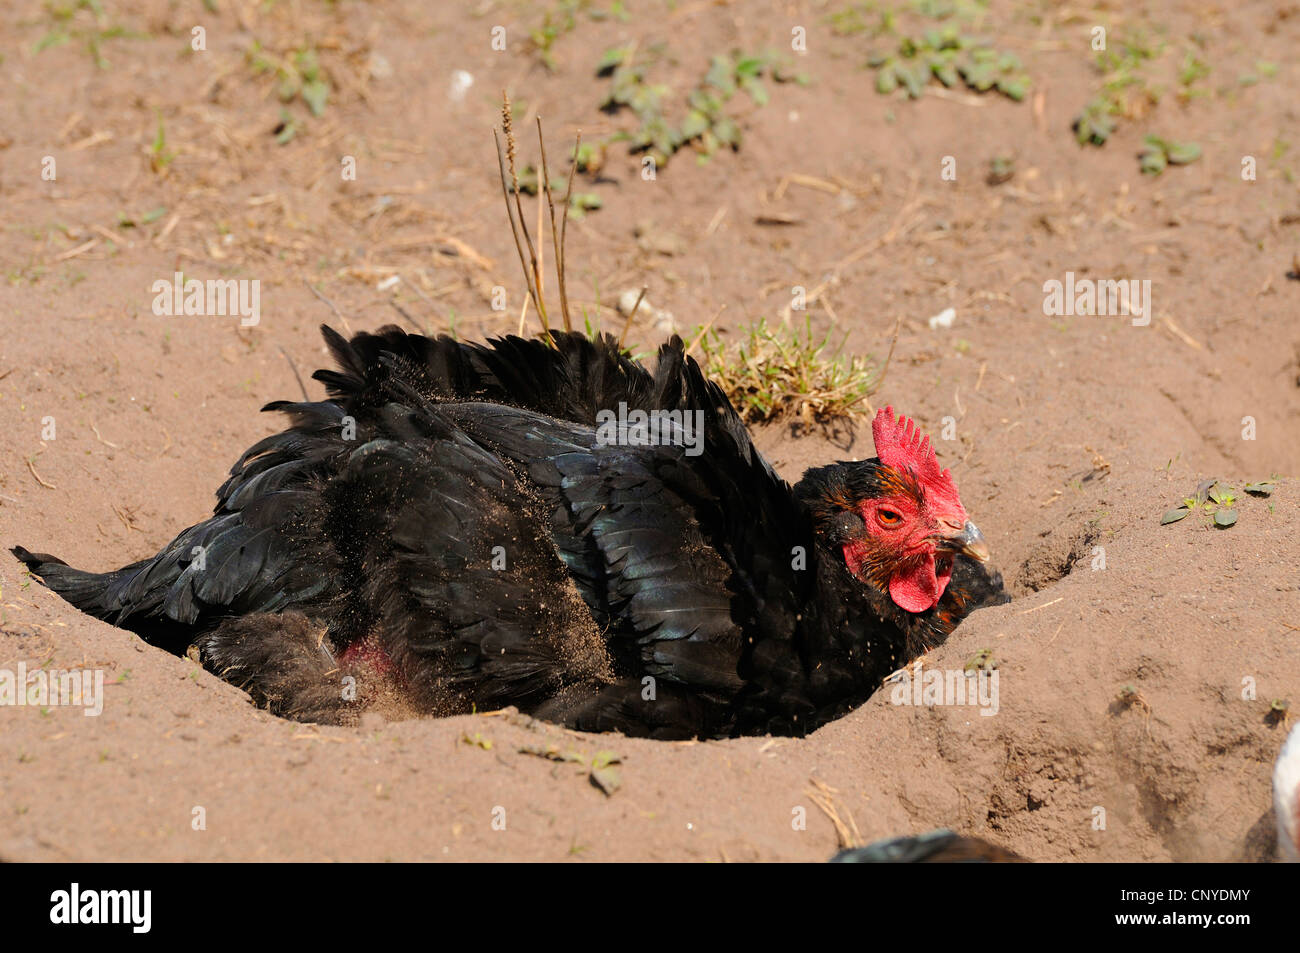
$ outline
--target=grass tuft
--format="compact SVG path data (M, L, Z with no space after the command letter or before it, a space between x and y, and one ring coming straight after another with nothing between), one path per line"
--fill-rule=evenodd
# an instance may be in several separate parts
M833 328L823 336L814 335L809 318L802 330L770 325L764 318L742 330L740 343L730 347L713 331L704 331L699 339L704 372L722 387L741 417L750 424L790 417L819 423L871 414L870 395L876 391L885 371L869 357L847 356L843 354L843 338L837 346L832 346Z

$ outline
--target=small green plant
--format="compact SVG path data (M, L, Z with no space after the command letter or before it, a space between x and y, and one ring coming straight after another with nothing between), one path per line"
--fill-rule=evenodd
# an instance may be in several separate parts
M869 413L868 399L878 385L881 373L869 358L844 356L842 339L838 347L831 347L833 328L823 336L813 334L810 317L802 329L771 326L763 319L743 330L741 342L730 348L711 330L702 331L698 338L706 374L720 385L744 421L761 422L789 416L806 421L824 422L838 418L848 418Z
M64 29L57 27L44 34L33 46L33 53L37 53L64 45L70 41L71 35Z
M949 24L939 28L926 29L920 36L904 36L895 49L873 54L866 64L877 71L875 87L880 94L889 94L901 88L912 98L919 98L932 79L949 88L963 84L980 93L995 90L1016 101L1022 101L1032 84L1016 54L996 50L986 40L961 33L956 25Z
M978 651L964 666L964 673L969 674L977 674L981 672L990 672L996 670L998 666L991 649L985 648Z
M825 21L830 27L832 32L838 36L851 36L864 33L871 29L867 19L868 7L864 4L847 7L841 10L832 12L825 17ZM875 31L876 35L883 31L879 26Z
M989 171L986 177L987 184L994 186L1003 184L1011 180L1015 174L1015 156L999 155L991 159Z
M554 6L543 11L542 21L528 33L528 48L548 71L554 72L557 68L557 61L554 54L554 47L557 41L577 27L579 13L585 14L591 21L604 21L612 18L626 23L630 18L624 3L619 0L614 0L607 9L596 8L591 0L559 0Z
M611 751L598 751L592 756L574 749L562 749L554 743L543 745L526 745L516 749L518 753L537 757L561 763L571 763L579 766L580 771L587 774L589 782L607 796L612 796L622 785L621 775L617 767L622 761L621 756Z
M45 8L54 24L33 46L33 54L64 45L74 39L84 41L86 49L98 69L105 70L111 65L102 53L101 46L105 40L126 38L131 39L143 38L148 35L120 26L110 24L100 0L71 0L65 3L47 2ZM88 17L92 21L88 26L81 23ZM84 12L86 17L78 16Z
M1080 114L1075 120L1072 127L1080 144L1103 145L1114 132L1117 124L1116 115L1119 109L1110 98L1103 96L1098 96L1086 104Z
M278 145L285 145L296 137L298 130L297 119L286 109L282 108L279 121L272 131Z
M1161 519L1161 526L1178 522L1199 511L1206 519L1206 524L1225 529L1236 524L1238 517L1236 491L1229 486L1215 481L1204 481L1197 489L1195 495L1184 498L1178 506L1165 512ZM1258 482L1249 484L1245 488L1246 492L1255 495L1268 496L1272 491L1272 483Z
M1254 69L1240 74L1238 81L1241 86L1253 86L1265 79L1270 79L1275 77L1279 69L1278 64L1264 60L1255 60Z
M1099 52L1095 64L1102 77L1100 86L1095 95L1085 105L1072 127L1080 144L1103 145L1114 132L1119 119L1138 119L1158 102L1158 95L1147 79L1146 64L1158 56L1162 48L1147 41L1142 34L1135 34L1127 38L1115 40L1107 49Z
M591 142L582 142L578 145L575 158L577 170L584 173L597 174L604 165L606 152L609 142L608 138Z
M1184 87L1190 87L1200 80L1209 76L1211 71L1209 66L1193 50L1187 50L1179 70L1178 79L1180 85Z
M552 49L557 39L573 30L576 25L576 13L582 0L562 0L557 6L544 12L541 24L529 32L529 46L548 71L554 71L557 65Z
M632 47L618 47L606 52L597 67L597 75L611 77L610 90L599 106L610 113L626 108L636 116L639 126L625 136L632 152L647 152L661 165L679 150L690 145L705 159L723 147L738 149L741 141L740 128L726 112L727 104L738 91L744 91L756 106L765 106L770 97L763 80L767 76L777 82L807 82L807 77L791 71L783 57L770 53L748 55L737 52L713 57L706 75L687 96L685 116L676 122L667 115L672 89L664 84L647 82L649 63L646 57L637 58Z
M150 163L152 170L156 173L162 173L168 168L175 157L175 153L167 147L165 128L160 110L157 115L157 123L155 136L150 148Z
M603 207L603 201L599 195L589 192L573 192L569 198L569 218L581 220L587 212L595 211ZM520 193L532 196L537 195L540 187L540 172L534 165L529 164L520 169L518 176L518 188ZM551 189L553 194L563 195L567 187L567 178L551 176ZM582 171L582 165L580 160L577 168Z
M1195 161L1203 154L1200 146L1192 142L1178 143L1152 135L1147 135L1144 140L1144 147L1139 156L1140 167L1143 174L1160 175L1168 165L1185 165Z
M284 104L290 104L300 97L313 116L319 117L324 114L331 92L331 87L327 76L321 67L317 51L309 46L290 50L283 56L278 56L255 41L247 56L249 64L255 74L274 73L277 83L277 95Z
M123 212L119 213L117 219L117 227L121 229L132 228L153 223L164 216L168 209L163 206L158 206L137 216L133 216Z

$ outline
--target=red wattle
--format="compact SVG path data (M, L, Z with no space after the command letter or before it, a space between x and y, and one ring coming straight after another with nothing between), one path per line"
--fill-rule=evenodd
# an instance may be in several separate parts
M890 578L889 587L890 596L895 603L906 611L916 613L927 611L938 603L951 577L951 564L947 565L942 573L936 573L936 562L933 554L928 554L914 569L897 572Z

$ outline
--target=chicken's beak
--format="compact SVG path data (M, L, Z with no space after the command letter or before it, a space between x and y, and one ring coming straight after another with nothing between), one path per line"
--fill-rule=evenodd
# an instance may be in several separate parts
M980 562L985 562L989 560L991 555L988 545L982 534L973 522L967 521L961 529L953 534L942 537L939 541L940 547L956 552L963 553Z

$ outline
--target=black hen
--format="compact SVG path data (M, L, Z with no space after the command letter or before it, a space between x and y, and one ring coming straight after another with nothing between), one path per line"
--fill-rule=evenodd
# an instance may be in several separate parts
M212 517L183 532L156 556L104 574L75 570L53 557L15 548L14 553L70 603L177 653L197 645L204 663L280 714L305 720L343 721L367 700L348 675L380 676L423 711L442 715L509 705L573 727L663 737L807 732L863 702L888 674L942 639L974 607L1007 601L1000 575L981 565L988 552L928 444L910 422L883 410L874 423L878 459L811 469L793 489L773 473L720 389L706 379L676 337L660 348L654 373L620 354L614 340L556 333L553 344L513 337L478 345L412 335L392 327L346 339L322 329L341 369L317 371L330 400L267 405L290 416L290 428L255 444L234 466Z

